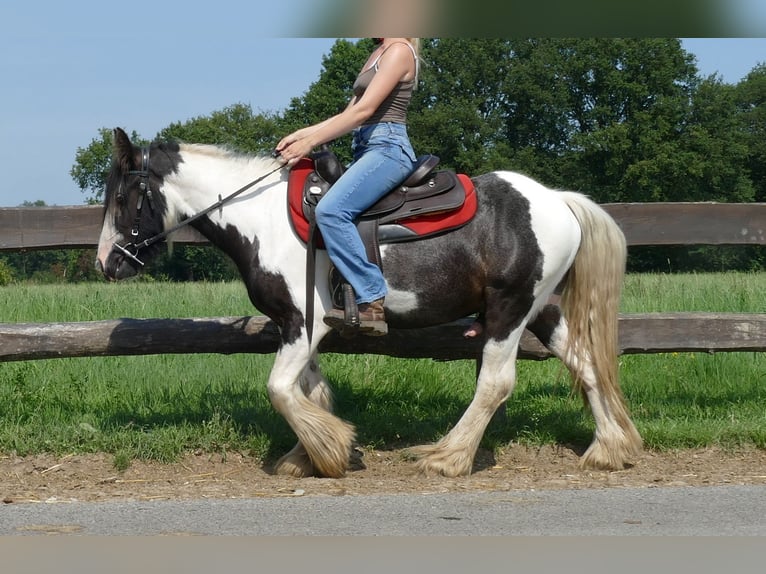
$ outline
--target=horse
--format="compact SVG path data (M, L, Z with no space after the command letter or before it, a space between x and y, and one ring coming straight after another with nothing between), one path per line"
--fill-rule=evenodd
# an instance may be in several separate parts
M625 238L618 225L599 205L580 192L551 189L520 173L498 171L471 177L478 203L476 216L458 229L411 242L382 245L380 251L388 292L384 305L390 329L412 329L444 324L474 315L481 317L482 352L474 395L466 410L449 432L435 443L408 448L415 467L422 475L454 477L471 474L479 443L496 410L511 396L516 382L516 361L521 335L526 328L570 371L573 388L590 408L595 422L593 440L578 461L582 468L621 469L634 465L643 443L630 415L618 378L618 311L627 254ZM289 221L286 195L290 168L268 154L247 154L221 146L158 140L147 146L136 146L121 128L114 129L113 158L105 189L104 216L95 265L108 280L120 280L139 274L145 259L159 252L161 240L186 222L234 260L253 306L279 326L279 344L266 386L270 401L296 434L298 443L274 463L273 472L297 476L343 477L354 465L355 426L333 414L332 390L319 369L318 345L330 329L322 320L323 312L332 307L329 258L321 248L316 254L314 291L305 289L307 247ZM222 191L238 189L228 200L221 200ZM317 312L307 321L307 303Z

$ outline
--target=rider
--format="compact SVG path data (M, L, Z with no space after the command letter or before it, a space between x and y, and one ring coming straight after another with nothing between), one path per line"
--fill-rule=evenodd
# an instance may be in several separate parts
M360 332L369 335L385 335L387 331L383 301L388 290L380 268L368 260L363 243L355 226L355 219L394 187L404 181L414 168L416 158L406 130L406 112L417 81L419 41L415 38L375 38L376 47L360 71L353 86L353 96L344 111L321 122L298 130L282 138L275 148L287 164L291 166L315 147L353 131L353 162L317 205L315 213L317 225L332 263L354 290L359 312ZM337 329L344 328L344 310L332 309L324 318L325 323Z

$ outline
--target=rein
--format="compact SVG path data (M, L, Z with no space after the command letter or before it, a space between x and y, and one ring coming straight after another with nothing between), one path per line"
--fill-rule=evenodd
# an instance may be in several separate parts
M245 185L225 197L218 196L218 201L192 216L180 222L173 227L136 244L131 242L122 246L115 242L112 248L142 266L146 265L138 257L140 250L164 240L171 234L203 217L216 209L221 210L225 204L284 167L281 165ZM142 170L129 170L128 175L138 175L142 180L140 184L141 193L138 199L136 216L131 234L137 237L139 230L139 223L144 196L151 202L152 192L149 185L149 149L145 147L142 150Z

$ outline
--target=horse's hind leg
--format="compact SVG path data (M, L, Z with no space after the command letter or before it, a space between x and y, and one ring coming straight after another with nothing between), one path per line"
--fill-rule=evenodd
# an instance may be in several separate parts
M450 477L471 474L476 452L487 426L498 407L506 401L511 394L516 382L516 368L515 364L519 341L523 330L522 326L512 331L504 340L497 340L490 337L484 347L481 368L474 397L468 408L461 418L448 434L435 444L415 447L410 451L419 458L415 466L426 475L442 475Z
M575 384L580 390L586 403L590 406L596 425L593 441L580 460L580 467L613 470L624 468L634 459L641 447L641 438L628 413L619 387L607 385L597 376L589 355L579 360L570 346L567 324L558 305L548 304L527 327L551 352L563 362L572 375Z

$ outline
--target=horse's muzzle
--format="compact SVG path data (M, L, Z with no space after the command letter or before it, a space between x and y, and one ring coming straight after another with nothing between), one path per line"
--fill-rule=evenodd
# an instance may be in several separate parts
M107 280L116 281L136 276L145 264L132 253L124 247L114 244L112 251L107 256L105 260L98 259L95 265L97 270L99 270Z

